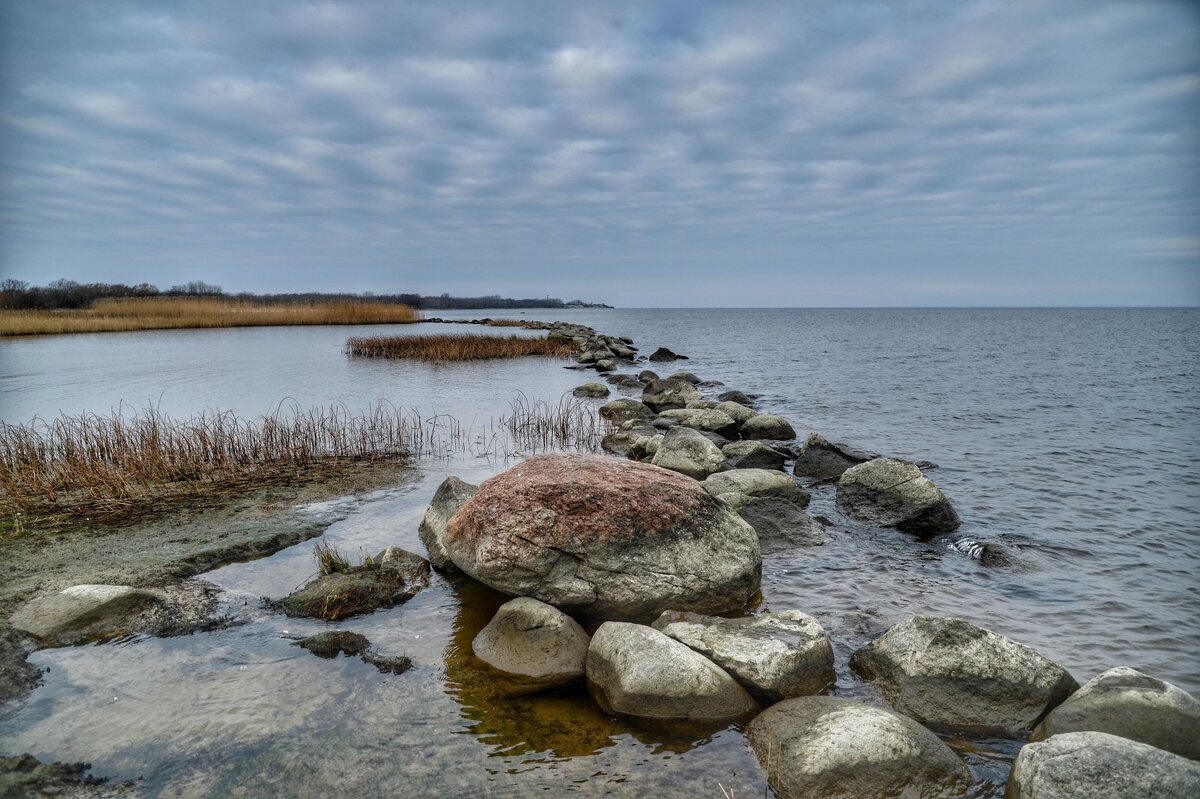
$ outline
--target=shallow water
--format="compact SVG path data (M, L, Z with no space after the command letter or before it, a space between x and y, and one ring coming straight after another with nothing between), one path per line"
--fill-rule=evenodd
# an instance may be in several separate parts
M835 521L824 546L767 553L762 580L766 609L798 608L817 617L834 638L841 696L875 699L845 668L850 652L890 625L920 611L963 617L1029 644L1067 666L1081 682L1114 665L1131 665L1195 691L1200 688L1200 531L1197 394L1200 371L1200 312L1163 310L862 310L697 311L591 310L558 314L613 334L631 334L647 354L661 344L693 357L673 365L763 396L759 406L789 417L802 435L809 430L877 452L939 463L929 476L949 495L964 520L960 535L1004 543L1017 553L1017 567L992 569L948 549L946 538L923 543L899 533L858 526L838 514L830 487L816 487L810 511ZM227 630L185 637L43 651L33 659L52 671L27 703L0 711L0 751L93 762L96 774L144 779L148 792L176 796L360 793L366 795L720 795L719 783L742 797L761 794L763 777L736 728L684 740L631 729L597 712L579 691L540 698L507 698L470 666L463 650L502 597L442 578L405 605L340 625L366 634L382 651L409 654L416 667L402 676L382 675L356 659L320 660L292 646L290 637L322 628L263 611L259 596L282 597L313 573L310 542L256 562L230 566L206 576L226 589L227 610L243 622ZM591 376L537 361L444 368L349 360L340 347L353 328L284 328L60 337L0 342L0 417L9 421L153 400L176 416L215 406L253 415L290 396L302 407L340 402L356 408L379 399L487 422L506 412L514 389L549 401ZM438 482L450 472L476 482L504 468L505 462L460 453L448 462L420 465L415 481L354 500L325 537L347 554L373 553L391 543L420 552L416 525ZM1017 740L953 741L980 779L975 796L999 796Z

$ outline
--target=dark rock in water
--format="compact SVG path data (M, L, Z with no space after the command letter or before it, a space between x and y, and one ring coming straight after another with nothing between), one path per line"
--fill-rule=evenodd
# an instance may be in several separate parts
M1017 562L1015 556L1004 547L994 543L982 542L967 538L959 538L949 543L948 548L975 560L979 561L982 565L995 568L1001 568L1011 566Z
M804 508L809 504L810 496L790 475L776 470L752 469L739 469L711 475L702 484L706 490L734 510L757 531L764 550L776 551L791 546L815 546L825 543L825 536L812 528L811 522Z
M670 417L661 415L654 418L651 422L652 426L660 430L665 430L681 424L682 420L676 417Z
M688 371L679 371L669 375L666 379L671 380L675 379L684 380L693 384L696 385L702 382L700 378L694 374Z
M634 376L627 374L615 374L607 377L606 381L611 384L622 388L639 389L643 387L642 383Z
M20 636L0 619L0 705L17 698L24 696L39 683L42 671L27 661L25 648L21 645Z
M706 380L699 383L698 386L704 388L712 388L726 385L722 381L716 380Z
M365 652L361 657L364 662L374 666L382 673L401 674L410 669L413 665L411 659L406 656L385 656L373 651Z
M643 370L638 374L637 379L642 383L648 383L654 380L662 379L657 373L651 370Z
M618 425L630 420L648 420L654 417L654 412L641 401L629 398L619 398L606 403L599 408L601 418Z
M573 389L572 393L574 397L595 398L601 398L609 396L610 392L608 387L598 383L586 383Z
M688 359L687 356L680 355L675 353L669 349L664 347L659 347L654 353L649 356L649 360L657 362L666 361L671 361L681 359Z
M344 654L349 657L354 657L369 649L371 645L370 640L361 634L345 631L326 631L298 641L296 645L319 657L327 659L335 658L339 654Z
M764 469L783 470L786 458L784 454L758 441L736 441L722 447L722 452L726 457L730 468L737 469Z
M314 618L335 621L393 606L408 600L429 584L430 564L420 556L389 546L372 564L353 567L344 571L319 576L294 593L274 603L274 607L290 616Z
M83 797L101 797L113 799L140 795L132 781L117 783L87 774L92 765L83 762L71 763L43 763L30 754L26 753L15 757L0 756L0 797L11 798L64 796L79 799Z
M616 365L613 359L609 358L597 360L593 367L599 372L610 372L616 369Z
M720 401L730 401L749 406L753 404L755 397L746 394L738 390L731 390L719 394L717 398Z
M926 536L953 531L960 525L959 517L944 494L914 464L885 458L878 458L847 469L837 483L837 503L844 512L858 520L884 527L891 527L920 536Z
M796 476L808 477L817 480L837 479L849 468L880 456L857 450L842 444L836 444L829 442L817 433L812 433L804 443L799 452L793 469Z
M430 561L435 568L444 571L452 571L456 569L442 545L441 539L450 518L477 491L477 486L465 483L456 477L451 476L442 482L436 491L419 527L419 536L429 555Z
M1005 796L1012 799L1189 799L1200 795L1200 763L1149 745L1106 733L1089 731L1058 734L1043 742L1031 743L1021 748L1012 769Z
M656 412L674 409L683 409L691 401L701 399L700 395L693 384L685 380L673 379L664 379L650 382L643 390L642 403Z

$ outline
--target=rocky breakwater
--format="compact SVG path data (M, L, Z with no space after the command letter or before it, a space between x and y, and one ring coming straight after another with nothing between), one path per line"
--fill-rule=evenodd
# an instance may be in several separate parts
M450 519L440 541L452 562L465 573L505 594L535 598L567 612L606 619L651 620L665 610L680 609L709 613L741 609L758 593L762 559L755 530L713 498L695 481L655 466L597 456L545 455L535 457L484 482Z

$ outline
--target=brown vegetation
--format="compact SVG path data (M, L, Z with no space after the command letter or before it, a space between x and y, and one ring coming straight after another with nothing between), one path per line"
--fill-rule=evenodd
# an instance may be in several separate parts
M511 402L511 413L504 421L513 441L527 454L569 449L581 452L596 452L602 437L612 429L610 424L600 419L595 404L565 394L555 406L541 400L530 402L522 393Z
M300 325L404 324L420 321L420 314L408 306L360 300L345 300L288 304L264 304L249 300L215 297L152 297L97 300L91 308L76 310L0 310L0 336L189 328Z
M544 323L535 321L502 319L492 319L487 322L487 326L506 327L516 327L530 329L540 329L544 327Z
M569 342L544 338L458 334L438 335L377 337L351 337L347 343L348 353L355 356L421 360L432 362L450 362L532 356L567 357L575 350Z

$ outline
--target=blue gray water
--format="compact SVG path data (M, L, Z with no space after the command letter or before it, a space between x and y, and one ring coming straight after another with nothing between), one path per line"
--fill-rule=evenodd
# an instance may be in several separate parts
M692 357L676 366L761 396L760 406L791 418L797 429L886 454L940 464L928 474L950 497L964 521L959 535L1003 543L1017 555L1013 568L990 568L949 549L947 538L921 543L901 533L865 528L839 516L829 487L816 488L811 511L836 521L825 546L768 554L762 588L767 608L799 608L819 618L836 641L840 696L875 698L845 667L850 651L913 612L957 615L1020 640L1066 665L1081 682L1114 665L1129 665L1200 691L1200 431L1200 312L1193 310L598 310L563 311L555 316L635 338L645 352L661 344ZM718 783L744 796L762 793L761 774L736 729L695 741L660 740L595 719L582 698L489 705L463 691L462 647L490 603L442 580L404 606L344 625L411 656L417 668L399 678L387 678L354 660L320 661L290 647L285 636L310 627L255 608L256 597L283 595L312 572L311 544L209 574L248 615L247 624L214 634L41 652L35 659L52 670L28 703L0 711L0 752L93 762L99 774L145 779L148 791L176 796L319 794L351 789L364 795L720 795ZM481 436L507 411L515 392L552 401L588 376L544 361L440 367L350 360L341 352L346 336L370 329L278 328L95 335L0 341L0 418L10 421L152 402L174 416L216 407L254 416L286 398L303 407L341 403L357 408L380 400L459 417ZM346 501L326 538L347 552L373 552L390 543L419 550L415 526L437 483L449 472L477 481L506 467L493 452L421 465L401 486ZM953 742L980 778L974 796L998 796L1017 741ZM578 716L573 738L548 728L564 714Z

